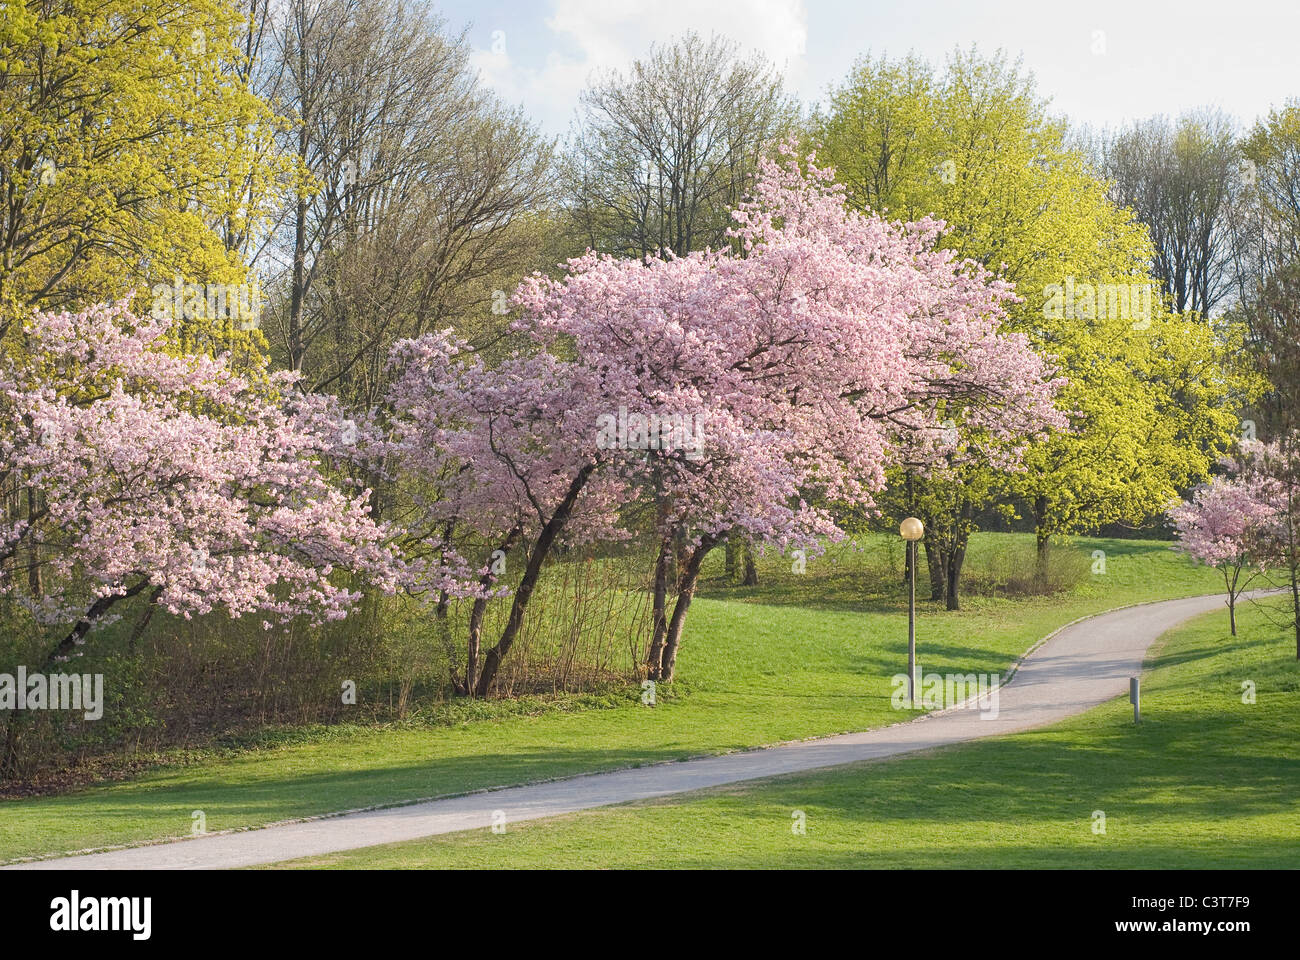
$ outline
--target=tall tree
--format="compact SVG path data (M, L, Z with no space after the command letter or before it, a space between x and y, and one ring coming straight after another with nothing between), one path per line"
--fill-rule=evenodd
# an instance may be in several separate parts
M0 320L8 324L34 307L59 308L116 298L178 275L197 283L241 283L246 270L241 256L224 242L217 223L236 233L248 233L269 214L261 193L252 202L231 184L274 176L278 166L265 153L277 121L239 76L240 42L246 20L235 0L11 0L0 19L0 235Z
M1000 501L1032 512L1043 564L1051 537L1117 520L1139 523L1161 511L1180 486L1204 474L1216 452L1231 440L1237 427L1217 361L1221 346L1204 322L1183 341L1167 319L1149 273L1152 252L1145 228L1113 201L1082 155L1068 145L1064 123L1052 118L1019 64L970 52L956 52L941 73L914 58L898 62L865 58L831 97L829 110L814 121L813 138L857 206L909 218L932 214L947 224L943 245L1014 282L1020 301L1007 308L1007 327L1026 334L1040 351L1054 358L1068 383L1057 400L1071 427L1033 445L1025 454L1026 470L1006 476L983 460L960 455L975 440L959 415L951 417L957 454L943 472L912 476L912 506L929 511L925 543L933 596L955 609L964 548L980 517ZM1183 391L1208 418L1170 417ZM1162 364L1180 370L1176 383L1151 374ZM1172 429L1191 426L1195 436Z
M589 248L635 258L670 251L681 256L693 250L726 245L730 214L752 186L759 156L790 131L798 112L783 91L779 75L761 56L740 57L736 44L716 36L707 40L690 32L672 44L655 47L625 73L611 72L584 91L563 167L563 183L569 207Z
M494 290L508 289L531 268L542 239L537 208L547 195L549 147L517 111L506 110L479 84L463 37L446 36L443 21L415 0L294 0L286 5L262 69L274 104L295 122L281 139L281 149L295 157L308 176L292 193L269 255L275 278L268 328L275 356L291 369L303 371L311 388L328 390L366 408L378 402L383 392L387 353L393 342L456 322L467 329L467 315L488 312Z
M1285 438L1300 426L1300 397L1295 386L1300 376L1300 358L1295 347L1300 329L1296 306L1300 301L1300 103L1293 102L1258 122L1241 145L1250 184L1235 212L1233 224L1237 301L1233 312L1248 329L1248 349L1242 354L1255 358L1271 387L1253 415L1260 438Z
M1300 261L1300 101L1292 101L1257 122L1241 144L1241 150L1244 155L1247 199L1237 210L1236 225L1238 294L1244 302L1253 302L1268 279L1290 264Z
M1103 149L1102 170L1111 183L1111 199L1135 212L1140 222L1148 228L1153 248L1152 270L1175 311L1207 314L1227 297L1234 284L1229 216L1241 187L1241 164L1232 120L1220 111L1204 110L1181 115L1175 122L1160 116L1134 125L1109 139Z

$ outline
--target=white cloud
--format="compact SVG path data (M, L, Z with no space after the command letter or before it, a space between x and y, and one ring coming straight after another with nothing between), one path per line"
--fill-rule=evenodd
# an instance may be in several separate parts
M641 0L554 0L552 14L544 21L555 43L540 67L525 66L512 59L504 35L494 36L494 48L475 51L473 61L487 83L508 103L520 103L553 134L566 130L579 94L594 72L626 68L634 59L644 56L652 44L668 42L690 29L706 37L715 32L737 42L743 52L758 51L784 72L792 89L801 86L808 35L807 15L801 0L660 0L651 8Z

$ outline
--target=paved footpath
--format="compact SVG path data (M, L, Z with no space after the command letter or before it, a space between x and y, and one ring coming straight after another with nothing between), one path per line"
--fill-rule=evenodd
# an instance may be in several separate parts
M243 867L491 826L498 810L507 822L517 822L744 781L870 760L1043 726L1084 711L1128 691L1128 678L1139 674L1147 648L1162 633L1192 616L1224 608L1221 595L1159 602L1116 610L1065 627L1025 657L1010 683L999 690L997 715L974 708L949 710L885 728L705 758L583 776L296 823L16 865L13 869L191 869Z

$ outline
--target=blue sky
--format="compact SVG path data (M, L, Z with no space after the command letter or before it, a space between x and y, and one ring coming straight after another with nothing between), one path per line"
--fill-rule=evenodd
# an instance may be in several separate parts
M789 87L806 101L819 100L864 51L901 55L911 51L939 62L958 44L1021 55L1056 112L1098 127L1203 105L1218 106L1246 123L1300 93L1300 1L1260 0L1157 2L1142 0L1060 3L1055 0L996 0L984 3L947 0L458 0L432 1L454 31L468 26L476 64L486 81L508 102L522 104L548 135L566 132L580 91L593 71L624 67L650 47L688 29L726 34L748 49L761 51L782 68Z

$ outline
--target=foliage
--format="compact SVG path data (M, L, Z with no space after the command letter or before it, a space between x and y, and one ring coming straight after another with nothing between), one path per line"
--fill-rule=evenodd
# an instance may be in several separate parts
M1250 396L1256 382L1224 364L1241 335L1195 318L1169 315L1148 274L1152 253L1145 228L1107 197L1107 187L1067 142L1065 125L1052 117L1018 64L972 52L954 54L942 75L920 60L861 60L814 125L814 136L854 205L908 216L934 215L947 226L941 243L1013 283L1020 300L1007 306L1007 328L1027 335L1036 349L1051 356L1068 382L1056 400L1070 426L1029 447L1020 470L1006 476L975 457L953 456L942 474L912 477L910 490L896 490L897 507L925 514L932 581L954 607L963 545L981 513L996 503L1031 512L1044 551L1049 538L1121 521L1136 525L1161 512L1174 494L1201 479L1238 432L1232 405ZM952 417L959 451L974 441L959 415Z
M392 400L399 417L394 452L406 468L447 485L418 528L450 535L456 525L467 523L504 553L522 544L528 567L514 595L511 617L471 689L484 696L519 627L536 576L557 538L588 514L597 532L614 522L616 502L641 495L650 503L660 547L655 580L655 625L648 663L651 678L669 680L702 559L728 531L782 547L841 536L828 510L806 498L870 507L892 460L933 457L937 446L898 440L931 434L941 404L960 403L967 424L1001 443L989 447L999 463L1012 463L1025 439L1063 421L1050 402L1061 385L1021 335L1002 333L998 324L1007 291L983 270L933 247L939 226L930 220L904 226L849 211L827 173L790 156L762 163L755 199L735 212L741 256L727 250L637 261L590 254L572 261L563 279L533 276L515 295L525 315L516 325L546 348L564 348L569 360L543 350L491 368L444 334L398 345L394 358L402 368ZM687 545L671 616L666 609L668 553L680 542ZM472 588L484 603L498 576L488 566Z
M275 373L265 387L232 371L224 358L172 355L165 347L166 322L135 317L124 302L71 314L37 313L26 327L27 357L0 374L0 395L6 427L0 438L0 473L11 488L41 492L24 511L6 516L0 536L6 594L28 588L20 573L47 572L41 592L28 598L42 621L69 629L46 662L71 656L117 600L144 592L172 613L188 616L221 607L234 617L260 611L281 621L306 613L318 622L343 617L358 594L330 582L335 567L365 571L390 590L397 578L394 556L368 512L367 492L346 493L330 484L321 462L340 443L338 432L311 398L291 393L292 375Z
M31 307L78 307L113 300L159 283L241 284L247 280L244 261L223 241L224 232L255 233L267 229L268 202L250 202L243 186L255 184L254 196L266 198L287 168L266 148L280 121L237 75L244 19L235 0L164 0L7 0L0 26L0 186L0 319L11 334ZM257 348L261 335L202 315L177 324L170 334L188 349Z

